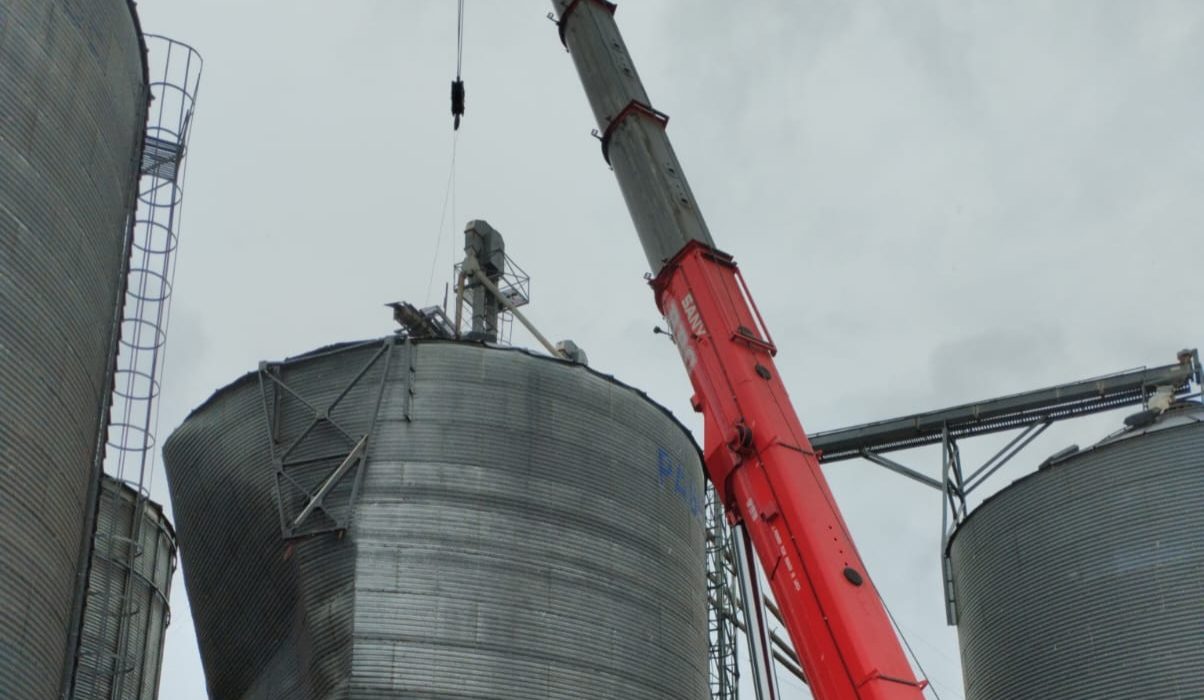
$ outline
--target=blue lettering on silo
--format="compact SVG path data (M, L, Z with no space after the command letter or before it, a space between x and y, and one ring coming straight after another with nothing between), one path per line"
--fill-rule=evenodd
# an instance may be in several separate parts
M694 518L701 522L703 518L703 496L702 485L690 477L683 463L673 458L664 448L658 448L657 467L658 479L661 487L667 489L671 488L673 492L686 507Z

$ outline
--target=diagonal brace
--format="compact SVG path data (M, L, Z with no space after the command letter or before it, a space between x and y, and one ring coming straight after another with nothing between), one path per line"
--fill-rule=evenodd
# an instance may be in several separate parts
M343 461L325 481L292 523L292 527L296 529L317 509L321 507L325 497L341 479L356 461L364 450L369 436L365 434L355 445L351 451Z
M917 471L867 449L861 449L860 454L863 458L913 480L937 490L945 490L942 482L927 476Z

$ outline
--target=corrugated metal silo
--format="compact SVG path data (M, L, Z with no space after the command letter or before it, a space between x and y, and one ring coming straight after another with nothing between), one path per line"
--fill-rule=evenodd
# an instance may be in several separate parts
M1171 411L1154 425L1121 433L1087 450L1053 463L1011 485L982 504L959 528L949 545L967 700L1167 698L1204 698L1204 411L1198 405Z
M57 696L68 664L73 613L80 598L77 571L86 560L89 523L99 483L98 447L104 440L104 412L111 380L128 239L127 218L133 201L146 109L146 77L141 37L131 5L124 0L5 0L0 7L0 406L0 643L0 696L10 700L41 700Z
M96 526L97 534L90 571L81 645L85 651L81 655L72 697L87 700L102 698L113 700L153 700L157 698L165 635L170 616L169 602L170 586L175 569L175 534L160 506L119 480L106 476L103 480ZM119 623L123 613L129 617L124 631Z
M643 395L584 366L477 344L389 339L335 347L264 367L218 392L174 431L164 450L186 581L211 696L229 699L393 698L398 697L704 699L708 696L701 468L695 446L683 427Z

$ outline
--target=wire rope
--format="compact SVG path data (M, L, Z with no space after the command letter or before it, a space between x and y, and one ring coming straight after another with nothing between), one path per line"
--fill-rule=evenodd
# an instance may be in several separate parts
M458 132L453 132L450 166L446 183L439 223L436 233L428 282L425 298L425 304L430 305L435 276L438 265L439 251L444 234L448 211L448 206L453 198L457 154ZM447 236L452 242L452 260L455 260L454 247L454 236ZM454 221L454 205L453 207L453 223Z
M457 48L457 54L456 77L458 81L461 78L462 66L463 42L464 32L464 7L465 0L458 0Z
M878 596L881 603L898 635L915 664L922 678L928 682L928 687L936 700L940 700L940 696L934 684L925 670L918 656L914 651L907 637L902 628L898 623L889 606L879 592Z
M458 133L461 117L464 112L464 88L462 79L463 48L464 42L464 14L465 0L457 0L456 69L455 79L452 83L451 91L452 113L454 122L450 164L432 256L432 260L424 303L430 305L436 270L438 266L439 250L447 221L449 203L450 203L452 222L456 219L455 209L456 165L458 145ZM449 235L451 256L451 261L455 261L455 235Z

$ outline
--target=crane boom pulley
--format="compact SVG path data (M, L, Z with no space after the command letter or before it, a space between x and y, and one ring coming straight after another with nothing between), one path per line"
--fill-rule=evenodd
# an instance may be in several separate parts
M465 111L465 86L461 76L464 32L464 0L458 0L457 9L457 55L456 76L451 85L451 110L454 122L453 129L458 130Z

